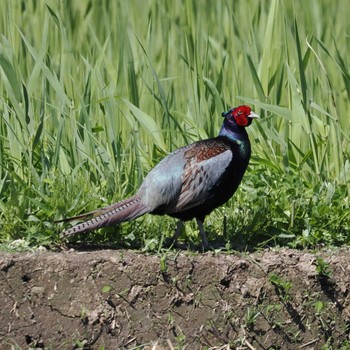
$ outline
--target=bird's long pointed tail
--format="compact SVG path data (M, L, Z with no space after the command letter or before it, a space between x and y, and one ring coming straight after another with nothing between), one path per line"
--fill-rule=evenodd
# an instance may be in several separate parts
M85 218L90 215L95 215L90 219L78 224L64 231L61 235L68 237L77 233L89 232L102 227L113 226L125 221L128 221L136 218L148 212L149 210L142 202L141 198L136 195L122 201L103 208L99 209L98 210L59 221L59 222L70 221L76 219L80 219Z

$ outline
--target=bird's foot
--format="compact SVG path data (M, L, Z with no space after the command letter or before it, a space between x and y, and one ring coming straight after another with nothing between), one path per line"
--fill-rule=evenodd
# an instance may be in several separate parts
M164 243L163 246L164 248L171 249L188 250L202 252L213 251L216 249L213 247L207 242L207 244L201 244L185 243L177 241L178 240L175 241L171 238L167 238Z
M202 250L205 251L211 251L215 250L207 241L205 242L203 242L202 245Z
M173 237L165 239L165 240L163 244L164 248L172 249L173 248L183 250L187 250L189 246L184 243L177 242L179 241Z

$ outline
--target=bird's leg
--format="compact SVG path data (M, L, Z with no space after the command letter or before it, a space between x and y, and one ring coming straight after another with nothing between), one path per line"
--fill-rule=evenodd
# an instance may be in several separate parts
M177 224L177 226L174 235L169 239L166 240L168 241L164 244L167 246L171 246L177 243L177 241L181 233L184 226L184 222L181 220L179 220Z
M203 221L197 218L196 217L196 221L198 225L200 233L202 240L203 249L208 250L212 249L207 240L207 238L204 230Z
M176 243L178 238L179 238L179 237L184 226L184 222L181 220L179 220L177 224L176 230L175 233L172 238L173 242Z

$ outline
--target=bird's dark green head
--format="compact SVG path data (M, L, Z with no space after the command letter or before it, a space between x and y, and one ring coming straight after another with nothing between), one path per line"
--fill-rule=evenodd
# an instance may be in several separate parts
M258 118L260 117L256 114L252 112L250 107L245 105L244 105L237 107L233 108L226 112L223 112L222 115L225 118L229 121L234 121L238 126L245 127L249 126L254 118Z

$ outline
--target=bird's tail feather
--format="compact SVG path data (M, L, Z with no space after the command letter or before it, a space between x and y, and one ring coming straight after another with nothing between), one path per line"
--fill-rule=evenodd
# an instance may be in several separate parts
M106 227L115 225L122 222L131 220L136 218L148 212L149 210L142 202L141 198L136 195L122 201L100 209L84 214L79 215L74 217L58 221L61 222L70 221L76 219L80 219L85 218L90 215L95 215L90 219L78 224L64 231L62 235L68 237L77 233L88 232L102 227Z

